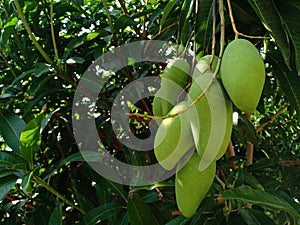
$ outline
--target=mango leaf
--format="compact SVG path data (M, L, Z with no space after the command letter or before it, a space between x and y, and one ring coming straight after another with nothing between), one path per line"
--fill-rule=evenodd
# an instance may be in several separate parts
M185 0L182 7L181 8L180 18L179 25L179 30L181 34L180 36L181 41L181 45L185 46L186 44L186 42L191 34L192 23L191 23L190 19L189 19L194 9L193 5L194 3L194 1L190 0Z
M276 209L281 210L288 212L291 216L295 217L299 217L300 215L298 210L292 205L283 198L279 196L275 196L270 193L261 190L250 188L252 187L246 186L240 186L240 187L229 190L225 190L222 195L222 198L227 200L234 199L238 200L252 204L257 204L262 206L262 205Z
M20 137L20 147L21 147L20 151L22 156L27 160L32 163L33 161L34 156L40 148L41 140L40 127L41 129L41 123L44 118L44 113L42 112L34 119L29 122L26 126Z
M280 47L285 62L288 68L290 69L290 46L289 44L288 35L284 29L282 23L280 15L274 3L274 1L266 0L248 0L254 10L258 16L262 21L262 22L265 27L270 33L279 47Z
M59 203L51 214L48 225L60 225L64 224L62 222L62 205L60 204Z
M183 217L185 216L180 216L178 217L177 217L167 223L166 225L183 225L187 224L187 222L191 219L187 218Z
M243 208L238 211L240 212L242 217L247 224L250 225L264 225L266 224L271 225L275 225L275 224L264 212L252 209L243 209Z
M117 31L125 29L128 26L135 26L139 23L137 22L136 22L130 17L126 15L122 15L115 21L114 26L115 30L117 30Z
M211 38L213 22L213 1L209 0L200 0L199 5L200 5L196 18L196 29L195 31L196 35L195 35L197 43L201 44L202 45L204 49L209 45L209 42ZM216 7L216 12L217 14L218 10Z
M121 205L114 202L110 202L99 206L90 211L87 215L85 215L81 223L83 225L83 224L88 225L92 225L97 224L102 221L107 219L113 216L119 212L122 206Z
M26 160L17 153L12 151L0 151L0 170L4 169L8 169L13 170L11 169L20 170L25 170L25 172L28 168L28 164Z
M63 60L66 61L74 49L80 46L85 42L86 36L80 36L78 37L77 37L73 39L69 42L65 48L64 54L63 56Z
M277 6L278 10L280 13L284 22L285 27L293 44L294 48L295 56L295 62L298 74L299 76L300 74L300 9L299 2L298 2L294 0L289 0L285 1L276 1Z
M157 220L153 215L150 208L149 207L140 197L139 194L135 193L129 197L127 206L128 208L128 212L129 220L131 225L158 225L160 224Z
M51 66L43 63L38 63L35 65L34 74L37 77L39 77L44 74L49 72L51 67L49 67Z
M14 175L10 175L5 177L4 177L0 179L0 199L2 200L6 195L14 186L15 185L18 178L18 177Z
M274 76L278 77L281 87L283 91L286 95L292 107L296 110L298 114L298 118L300 119L300 77L298 76L296 71L290 71L283 62L282 58L279 54L273 53L269 55L271 60L274 71Z
M20 140L19 142L20 136L26 125L26 124L20 117L15 114L7 112L4 112L4 114L0 116L0 129L1 135L5 141L8 146L13 150L17 152L20 152Z
M161 30L164 24L172 9L173 9L177 2L177 0L170 0L166 6L163 12L163 14L162 18L160 22L160 28Z

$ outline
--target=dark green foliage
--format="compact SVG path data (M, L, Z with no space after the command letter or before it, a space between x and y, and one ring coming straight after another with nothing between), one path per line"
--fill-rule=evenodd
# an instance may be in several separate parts
M231 0L233 14L238 31L247 35L272 37L272 39L249 39L261 52L265 49L266 82L258 108L249 121L240 111L239 122L233 129L232 141L236 156L226 154L217 163L217 177L195 215L189 219L181 216L177 208L174 190L174 176L164 182L144 187L131 187L113 182L101 176L91 168L85 160L94 162L100 159L94 152L87 152L83 157L79 152L72 132L72 102L79 79L93 61L113 47L140 40L152 39L168 41L180 45L178 56L183 52L183 45L200 56L212 53L213 12L215 8L216 30L216 55L219 54L221 29L218 9L220 2L210 0L130 1L66 0L17 0L11 1L5 0L0 3L0 211L0 223L5 225L16 224L54 225L93 224L125 225L160 224L174 225L273 224L299 224L300 176L300 76L300 3L295 0L278 1L272 0ZM146 165L156 163L153 151L143 152L133 151L120 143L113 131L110 121L110 112L114 99L124 86L137 79L149 76L159 76L167 64L161 63L144 62L132 64L112 75L99 95L96 108L99 115L96 121L99 137L110 152L121 161L134 165ZM132 117L129 121L132 130L139 138L149 137L149 121ZM132 108L132 112L151 114L151 105L153 98L149 97L138 102ZM228 6L224 0L226 44L235 39L230 20ZM246 152L250 141L254 144L253 164L248 166ZM29 27L38 44L32 41L28 32ZM29 23L26 28L22 19Z

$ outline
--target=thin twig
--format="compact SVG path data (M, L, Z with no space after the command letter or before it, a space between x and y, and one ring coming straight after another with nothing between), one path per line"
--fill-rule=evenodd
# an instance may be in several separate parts
M280 166L300 166L300 161L282 161L281 163L280 161Z
M124 0L118 0L119 4L120 4L123 11L126 15L130 17L130 15L123 1ZM133 26L133 30L134 29L136 34L138 35L141 40L143 40L143 36L142 36L140 31L139 30L136 26Z
M270 120L266 122L261 124L260 126L256 128L256 131L257 133L261 131L261 129L262 131L264 127L273 122L273 120L275 120L284 110L286 108L290 105L289 103L285 103L278 111L279 112L275 112L277 113L273 115Z
M53 45L55 56L55 57L57 61L59 60L58 51L56 43L55 34L54 26L53 15L53 0L51 0L50 7L50 19L51 33Z
M232 157L236 156L233 145L231 139L228 145L227 151L230 159L231 156ZM231 168L234 170L235 170L239 167L237 166L236 166L234 161L231 161L230 164L231 164Z
M107 17L109 24L110 29L112 34L116 33L115 32L111 17L108 7L107 0L103 0L103 4L107 15Z
M221 28L220 43L220 49L218 62L215 70L214 73L213 77L215 78L218 73L221 63L221 61L225 46L225 24L224 7L223 0L220 0L219 3L219 11L221 23L220 21Z
M255 36L247 35L242 33L237 30L233 15L233 13L230 0L227 0L228 7L229 11L229 15L231 22L233 30L235 34L235 37L237 40L238 36L242 36L247 38L258 39L270 39L270 37L260 36Z
M55 66L54 63L47 54L42 47L38 42L32 32L31 29L28 24L22 10L20 5L18 1L19 0L14 0L15 5L19 16L22 21L24 26L26 30L29 35L29 36L33 42L35 46L46 61L54 67Z
M176 21L174 22L163 29L156 34L152 37L153 40L163 33L170 28L178 24L178 21Z
M246 156L246 166L249 166L253 164L253 157L254 147L253 143L249 142L247 143ZM246 114L246 116L249 122L251 122L251 114Z
M212 39L212 52L211 54L212 56L210 60L210 69L215 55L215 51L216 37L216 8L215 10L216 6L216 0L213 0L213 24Z
M46 189L59 198L67 204L69 205L80 212L85 215L87 214L84 210L77 206L69 200L67 199L57 191L46 183L46 182L39 177L38 176L34 176L33 178L35 182L36 182Z

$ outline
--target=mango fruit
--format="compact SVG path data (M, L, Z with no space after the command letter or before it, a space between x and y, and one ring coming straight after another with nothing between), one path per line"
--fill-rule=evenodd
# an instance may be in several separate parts
M237 39L229 43L224 52L221 64L220 70L222 82L230 98L235 105L242 111L246 113L252 113L255 111L260 99L264 84L265 80L265 70L264 63L258 51L252 43L244 39Z
M188 62L184 59L180 58L175 58L168 63L161 76L161 85L154 98L152 106L153 114L157 116L163 116L167 115L172 108L180 101L184 100L184 90L188 84L190 78L189 74L190 70L190 66Z
M213 77L213 73L209 70L205 70L205 68L209 67L208 63L205 64L201 63L196 65L193 74L193 81L189 91L189 97L192 102L203 92L203 90L207 87L213 78L213 82L203 97L195 105L196 111L189 111L191 128L197 152L201 160L199 169L204 170L209 166L211 162L217 160L223 156L229 143L232 131L232 112L233 114L232 104L222 86L221 82L217 79Z
M177 204L180 211L185 217L189 217L193 215L206 195L212 184L215 176L216 168L216 161L212 162L205 170L201 171L198 170L199 164L201 159L197 153L194 153L191 157L189 161L176 173L175 182L175 192Z
M155 136L154 145L154 152L157 160L162 167L167 170L172 170L183 156L191 149L194 145L192 134L189 121L189 116L187 111L174 117L168 118L163 120L159 126L157 132ZM168 114L173 114L179 112L183 110L188 106L188 102L181 102L174 107Z

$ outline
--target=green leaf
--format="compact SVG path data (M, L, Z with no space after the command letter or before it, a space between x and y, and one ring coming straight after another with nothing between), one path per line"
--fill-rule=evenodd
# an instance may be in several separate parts
M201 44L203 46L204 50L209 44L212 35L213 16L213 1L209 0L200 0L199 4L200 6L196 16L196 27L195 31L196 35L195 35L197 43ZM215 12L218 12L217 8Z
M247 224L250 225L275 225L275 224L264 212L252 209L240 209L239 212L240 212L242 217Z
M26 124L20 117L15 114L7 112L4 112L0 117L0 131L3 138L7 144L11 149L15 151L20 152L20 136L26 125Z
M255 204L267 206L276 209L282 210L287 212L294 217L299 217L300 215L298 211L289 203L283 198L276 196L273 195L267 192L260 190L254 189L248 186L243 186L229 190L225 190L222 195L222 198L227 200L231 199L235 199L243 201L251 204Z
M63 59L65 62L74 49L82 45L85 41L86 37L84 36L80 36L78 37L77 37L73 39L69 42L65 48L65 51L63 57Z
M173 9L177 2L177 0L170 0L166 6L163 12L163 14L162 18L160 22L160 28L161 30L164 24L172 9Z
M28 164L26 160L17 153L12 151L0 151L0 169L8 169L25 170L25 172L28 168Z
M185 46L187 41L191 34L192 28L192 24L189 18L190 18L191 15L193 10L194 10L193 3L194 5L194 1L190 0L185 0L181 9L180 20L179 27L180 35L181 45Z
M289 69L290 67L290 47L288 37L288 35L284 29L282 23L280 15L273 1L271 0L248 0L254 10L260 18L261 19L263 24L273 37L275 41L280 48L283 56L284 56L284 60Z
M80 161L93 162L97 162L101 161L101 154L99 152L91 151L82 151L73 154L61 161L59 163L56 167L56 168L60 168L61 167L67 163Z
M243 171L245 183L249 184L250 185L254 188L259 189L263 191L264 191L264 187L262 185L252 174L245 171Z
M298 74L299 76L300 74L300 13L299 2L297 3L296 1L292 0L289 0L285 1L276 1L277 6L278 10L280 13L284 22L285 27L293 44L295 53L295 62Z
M62 222L62 205L60 204L59 203L51 214L48 225L60 225L64 224Z
M136 22L130 17L126 15L122 15L115 21L114 26L115 30L117 31L125 29L128 26L135 26L139 23L137 22Z
M11 175L4 177L0 179L0 200L2 200L6 195L15 185L18 178L18 177L14 175Z
M269 55L271 60L274 71L274 75L278 77L281 87L283 91L286 95L292 107L296 110L298 114L298 118L300 119L300 77L298 76L296 71L290 71L283 62L282 58L279 54L273 53Z
M39 77L44 74L49 72L51 67L49 67L51 66L43 63L38 63L35 65L34 74L37 77Z
M30 171L32 172L25 174L23 178L22 179L22 190L28 195L32 190L33 189L32 182L31 180L33 175L34 171Z
M167 223L166 225L182 225L187 224L187 222L191 219L189 218L185 218L184 216L180 216L178 217L177 217Z
M106 203L97 207L92 210L86 215L84 217L81 224L91 225L96 224L109 218L113 216L119 212L122 206L121 205L114 202L109 202L111 203Z
M20 139L21 155L27 160L32 163L33 161L34 156L40 148L41 140L40 127L41 129L41 123L44 118L44 113L42 112L34 119L29 122L26 126L24 130L21 134Z
M12 33L15 28L15 27L19 20L17 17L8 18L11 20L7 22L6 22L4 26L4 28L1 34L1 45L4 45L5 46L9 40L10 40L11 36Z
M135 193L134 193L129 197L127 206L128 208L128 212L129 220L131 225L159 225L159 223L154 217L148 205L140 198L139 194Z

